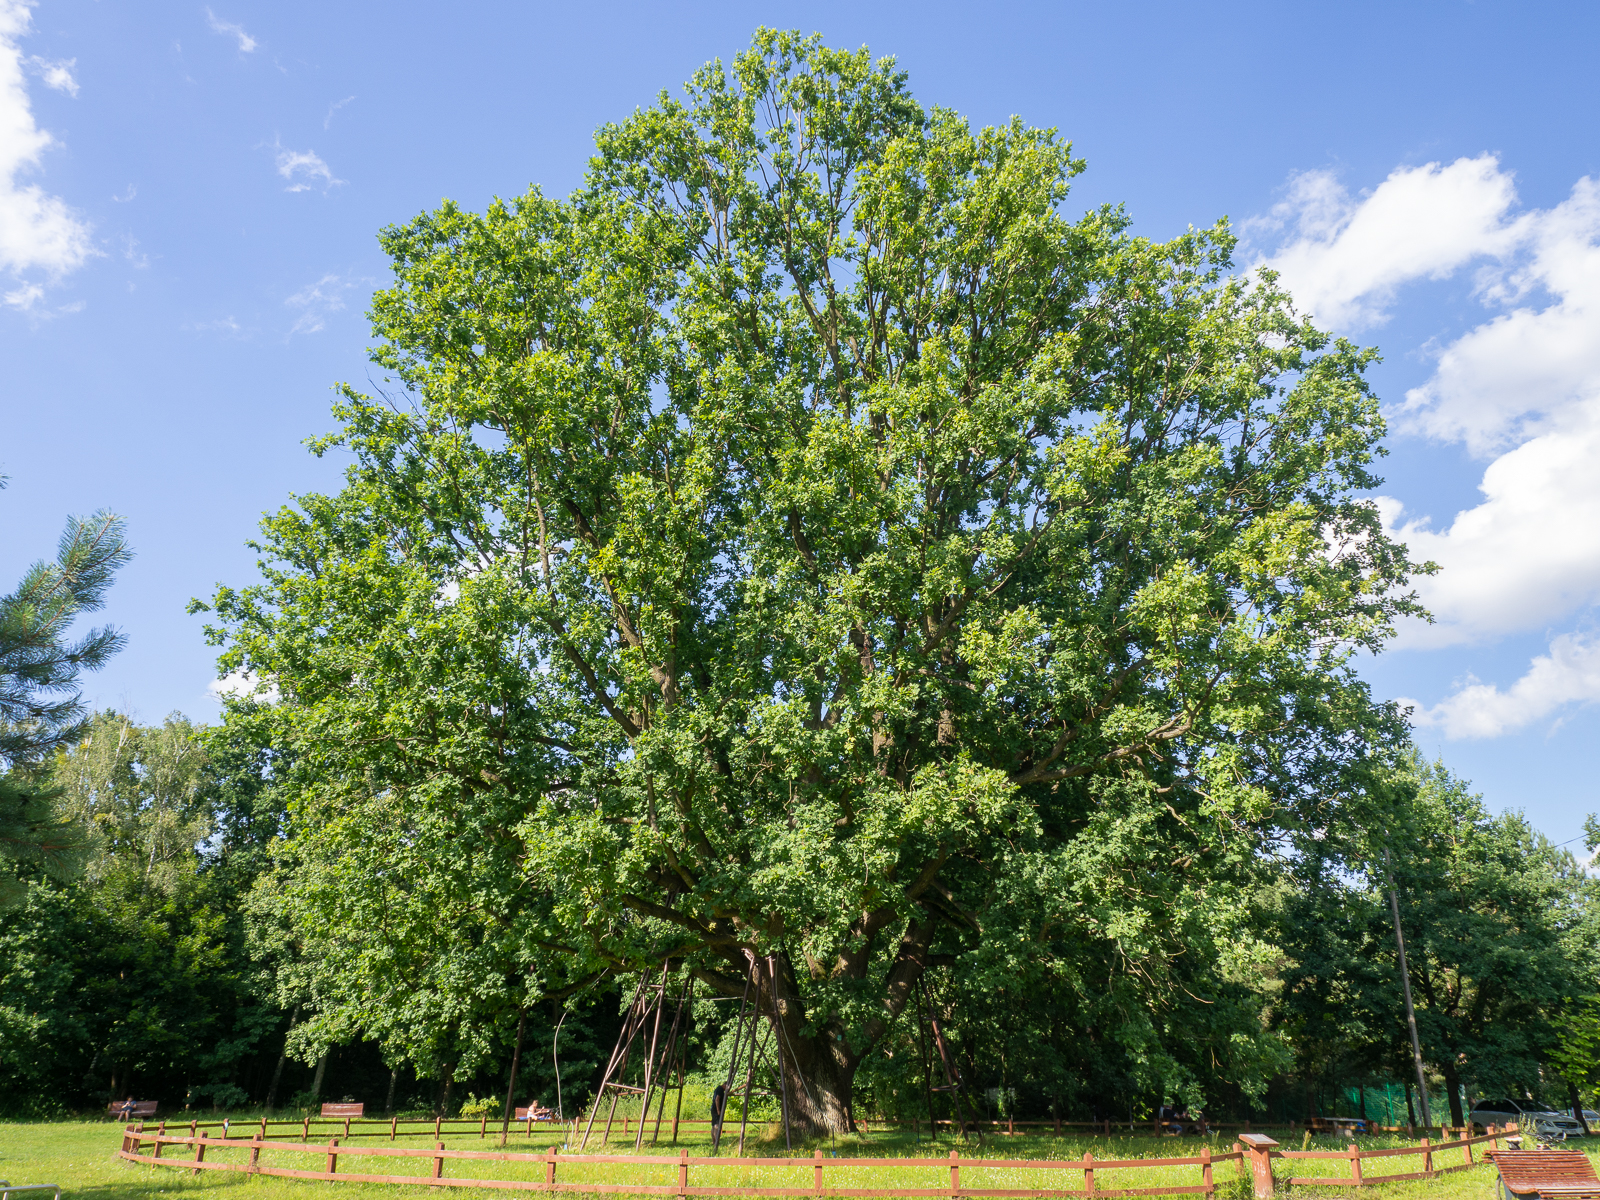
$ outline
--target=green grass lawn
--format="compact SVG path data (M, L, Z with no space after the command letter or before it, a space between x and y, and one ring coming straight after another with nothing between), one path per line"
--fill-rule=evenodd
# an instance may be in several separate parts
M119 1161L120 1125L109 1121L0 1122L0 1177L14 1183L58 1183L73 1200L142 1200L159 1195L269 1200L310 1200L334 1187L349 1200L402 1199L430 1194L424 1185L339 1184L167 1167L153 1167ZM1087 1149L1098 1159L1198 1156L1202 1140L1147 1137L990 1137L983 1146L942 1139L935 1145L906 1133L875 1133L796 1147L797 1165L694 1167L692 1186L811 1186L811 1152L821 1148L824 1157L944 1157L955 1147L967 1158L1079 1159ZM673 1183L676 1170L663 1160L686 1148L693 1157L710 1153L707 1135L697 1129L674 1146L645 1147L655 1162L564 1165L560 1175L580 1195L585 1183ZM1364 1189L1364 1200L1492 1200L1493 1168L1479 1167L1434 1179ZM948 1187L948 1171L940 1167L873 1168L838 1166L826 1168L824 1187ZM962 1185L969 1187L1081 1187L1081 1173L977 1166L962 1169ZM1096 1172L1100 1189L1199 1183L1199 1168L1191 1166ZM446 1159L445 1174L461 1178L543 1178L541 1165ZM427 1176L432 1165L430 1158L379 1159L342 1155L340 1172ZM546 1125L529 1137L514 1134L508 1149L542 1151L560 1147L564 1131ZM1248 1200L1251 1192L1230 1162L1214 1168L1221 1200ZM262 1163L321 1170L322 1158L268 1148ZM353 1139L342 1147L384 1146L431 1147L429 1135ZM767 1128L747 1143L748 1156L782 1157L784 1142ZM498 1137L493 1132L486 1141L473 1134L445 1138L451 1150L493 1150ZM1344 1163L1295 1162L1293 1174L1343 1175ZM1348 1189L1279 1187L1282 1192L1303 1197L1352 1195ZM1368 1165L1368 1173L1411 1170L1410 1157ZM209 1149L207 1161L245 1160L245 1150ZM332 1122L313 1123L312 1140L323 1141L343 1128ZM632 1151L631 1137L625 1146L589 1144L588 1153ZM1212 1142L1213 1153L1227 1153L1233 1141L1225 1135ZM1362 1143L1374 1147L1403 1143L1379 1137ZM1312 1149L1342 1149L1331 1139L1322 1139ZM1289 1161L1276 1163L1280 1180L1292 1172ZM233 1133L248 1135L249 1119L240 1118ZM186 1146L165 1151L183 1159L193 1154ZM1444 1167L1460 1160L1458 1150L1435 1164ZM187 1133L187 1125L171 1124L168 1133ZM1301 1146L1284 1136L1285 1149Z

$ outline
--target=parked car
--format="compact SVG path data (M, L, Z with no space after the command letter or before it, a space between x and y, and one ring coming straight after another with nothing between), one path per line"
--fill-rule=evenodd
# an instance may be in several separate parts
M1476 1101L1468 1118L1473 1124L1487 1128L1491 1124L1503 1126L1514 1121L1522 1132L1546 1134L1563 1134L1567 1136L1582 1136L1583 1128L1571 1114L1559 1112L1527 1102L1521 1102L1507 1098L1490 1098Z

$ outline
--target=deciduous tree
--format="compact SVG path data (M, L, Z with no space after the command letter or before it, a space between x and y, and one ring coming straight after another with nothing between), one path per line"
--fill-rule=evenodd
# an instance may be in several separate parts
M224 670L247 669L281 689L277 720L296 756L294 905L329 947L327 973L439 971L437 1027L487 989L553 990L671 958L732 995L769 954L799 1115L819 1128L847 1124L853 1076L930 969L1079 992L1133 1059L1183 1075L1181 995L1243 996L1267 956L1252 916L1263 832L1329 819L1322 797L1404 729L1352 673L1351 655L1380 647L1409 598L1409 564L1364 498L1384 427L1363 375L1372 355L1312 328L1268 275L1235 277L1225 224L1157 243L1131 235L1119 209L1067 216L1068 186L1082 166L1057 134L1021 122L977 131L950 109L920 107L894 63L763 29L750 50L600 135L586 184L566 202L532 192L474 215L448 203L382 235L396 278L372 303L383 395L341 391L338 432L316 446L354 456L342 493L304 498L265 523L263 582L214 598ZM1211 1066L1253 1088L1277 1057L1255 1000L1210 1009ZM376 1031L402 1016L352 1005L345 1011Z

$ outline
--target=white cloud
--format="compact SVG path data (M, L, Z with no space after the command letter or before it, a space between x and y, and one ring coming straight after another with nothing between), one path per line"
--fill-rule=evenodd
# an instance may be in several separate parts
M1438 729L1449 739L1490 738L1517 730L1552 714L1563 705L1600 700L1600 642L1577 634L1564 634L1552 640L1549 653L1534 658L1528 671L1507 690L1473 680L1433 708L1424 708L1407 699L1399 703L1414 705L1413 722L1419 726Z
M344 293L354 286L354 282L336 274L328 274L285 299L285 305L302 311L289 331L291 335L298 333L306 334L318 332L325 328L327 315L345 308Z
M323 124L326 131L330 126L333 115L336 111L354 100L356 97L352 95L330 105Z
M33 283L26 283L14 290L6 292L0 297L7 306L23 311L31 310L44 295L43 288Z
M1380 502L1386 525L1420 558L1439 562L1442 572L1417 584L1438 624L1406 626L1399 644L1418 648L1480 642L1512 632L1546 628L1600 603L1600 181L1581 178L1565 201L1547 210L1519 208L1511 173L1488 155L1397 171L1370 192L1354 199L1326 172L1296 176L1285 201L1254 229L1293 230L1270 260L1302 306L1327 324L1349 328L1384 320L1407 282L1474 269L1471 293L1486 310L1484 321L1432 351L1434 371L1391 415L1395 429L1461 445L1489 461L1480 484L1483 501L1443 522L1388 498ZM1449 737L1492 737L1548 716L1565 704L1600 698L1600 643L1566 632L1507 691L1474 680L1432 708L1418 706L1418 723L1443 729Z
M29 61L39 73L44 83L50 88L66 92L76 99L80 89L73 74L77 59L47 60L37 56L32 56Z
M224 21L218 18L209 7L204 10L210 27L215 33L236 38L240 52L251 53L257 48L258 42L238 24Z
M1439 352L1436 372L1424 385L1409 392L1401 414L1401 426L1439 438L1463 441L1474 454L1487 454L1575 420L1587 423L1583 411L1600 399L1600 192L1600 182L1586 178L1579 181L1566 201L1550 210L1530 212L1518 222L1520 256L1479 274L1479 293L1486 303L1513 307L1465 334Z
M90 240L90 226L75 215L60 198L46 194L37 184L20 182L26 175L39 169L42 153L54 143L51 135L36 127L25 83L24 59L18 42L28 33L31 16L28 0L0 0L0 267L16 276L36 270L56 278L77 268L96 252ZM26 282L3 296L7 305L29 309L43 293L38 282Z
M245 336L248 331L231 315L226 317L204 322L193 322L184 324L181 328L186 332L209 333L221 333L237 338Z
M1480 485L1484 502L1456 514L1448 526L1436 530L1425 515L1408 521L1400 502L1384 497L1379 506L1390 532L1406 543L1416 559L1438 562L1440 574L1416 581L1419 593L1436 620L1436 625L1409 624L1402 630L1401 646L1426 647L1482 641L1507 633L1547 627L1600 599L1600 404L1590 404L1558 430L1543 434L1502 455L1486 468Z
M1355 200L1329 171L1308 171L1292 177L1286 196L1269 217L1245 223L1248 232L1279 230L1292 223L1296 235L1264 264L1279 272L1299 307L1323 325L1352 330L1385 321L1399 286L1419 278L1443 278L1473 259L1503 253L1515 244L1519 230L1506 216L1516 198L1512 179L1489 154L1443 166L1437 163L1398 169L1376 188Z
M276 684L268 680L264 681L253 672L237 670L210 682L207 689L210 696L219 703L226 699L254 698L261 702L270 704L278 702L280 695Z
M276 158L277 172L291 184L284 190L295 192L310 190L318 185L319 179L324 189L345 182L334 177L329 166L313 151L295 151L280 148Z
M1475 264L1474 295L1493 315L1437 351L1434 371L1391 415L1398 430L1465 444L1471 453L1493 457L1481 480L1482 502L1437 525L1433 513L1406 513L1397 500L1384 502L1390 529L1409 543L1416 557L1439 562L1442 572L1418 586L1439 625L1406 630L1405 645L1441 645L1541 627L1600 600L1600 449L1600 183L1580 179L1568 199L1550 210L1517 211L1513 178L1489 155L1397 171L1357 202L1327 173L1300 175L1266 225L1294 229L1291 241L1268 260L1307 309L1355 324L1383 319L1405 282L1451 274Z

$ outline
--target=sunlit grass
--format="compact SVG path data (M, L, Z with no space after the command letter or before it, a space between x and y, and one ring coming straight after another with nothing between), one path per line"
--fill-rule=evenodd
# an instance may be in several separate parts
M1219 1155L1231 1150L1232 1138L1104 1137L1031 1135L962 1143L944 1134L934 1144L907 1131L870 1133L796 1145L794 1164L694 1166L691 1186L811 1188L815 1152L824 1155L824 1188L949 1188L949 1166L858 1166L835 1162L835 1158L945 1158L955 1148L966 1159L1080 1160L1086 1149L1098 1160L1198 1156L1203 1144ZM193 1193L193 1200L248 1188L250 1200L308 1200L328 1194L324 1183L214 1170L197 1174L179 1167L153 1167L119 1161L120 1125L109 1122L64 1121L0 1123L0 1177L15 1183L59 1183L73 1199L132 1200ZM350 1154L348 1149L392 1146L427 1151L434 1146L431 1127L390 1139L387 1135L343 1140L343 1122L312 1122L312 1142L340 1136L339 1173L416 1176L418 1184L339 1183L337 1195L350 1200L401 1200L422 1195L433 1166L431 1155L391 1159ZM668 1144L669 1125L664 1123L660 1144L642 1148L654 1161L561 1164L557 1180L582 1195L586 1185L628 1183L675 1184L677 1155L709 1156L709 1136L704 1126L682 1128L677 1146ZM1361 1193L1367 1200L1491 1200L1493 1168L1480 1166L1433 1180L1381 1185ZM1082 1188L1082 1171L965 1164L960 1174L963 1188ZM1199 1167L1135 1167L1118 1170L1096 1169L1097 1188L1135 1188L1198 1184ZM542 1163L446 1159L443 1173L454 1178L542 1180ZM1275 1165L1281 1189L1303 1197L1351 1195L1345 1188L1284 1188L1288 1175L1343 1177L1349 1166L1337 1160L1278 1161ZM575 1152L569 1128L535 1125L531 1135L514 1125L507 1150L540 1155L566 1145ZM242 1118L231 1125L240 1147L207 1148L207 1162L245 1162L255 1123ZM750 1129L745 1154L767 1158L785 1157L782 1133L766 1125ZM269 1145L262 1152L262 1164L323 1170L326 1158ZM1221 1200L1246 1200L1252 1193L1232 1162L1213 1167ZM493 1124L482 1139L475 1129L444 1138L449 1150L490 1151L497 1149L499 1128ZM1364 1164L1368 1175L1420 1169L1420 1159L1409 1156ZM592 1138L586 1153L632 1153L634 1125L624 1145L619 1124L608 1147ZM1361 1139L1364 1149L1414 1144L1390 1135ZM1461 1150L1435 1153L1436 1168L1462 1162ZM1343 1142L1327 1137L1311 1140L1310 1149L1342 1150ZM163 1152L178 1161L192 1158L193 1148L173 1146ZM168 1134L188 1134L188 1122L170 1122ZM1301 1149L1301 1139L1280 1135L1285 1149ZM731 1155L735 1147L725 1139L722 1154Z

